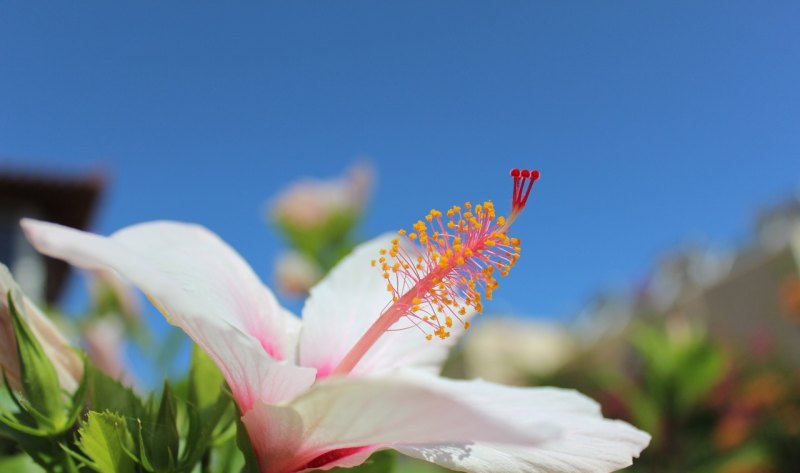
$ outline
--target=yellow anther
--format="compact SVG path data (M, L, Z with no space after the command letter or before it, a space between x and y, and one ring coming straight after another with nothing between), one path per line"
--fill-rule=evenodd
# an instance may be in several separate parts
M440 326L434 331L434 335L435 335L441 339L445 339L449 337L450 333L445 330L444 326Z
M491 299L498 284L496 278L506 275L520 256L519 240L511 238L506 233L507 219L502 216L496 217L494 205L490 200L475 204L464 202L463 207L453 206L446 210L447 220L441 220L444 214L433 208L408 231L401 229L396 233L416 243L413 252L400 246L401 238L391 238L391 246L380 250L380 258L370 262L381 269L393 302L405 301L406 314L431 326L434 332L425 335L429 341L433 336L444 339L450 336L449 328L459 321L468 329L467 314L483 311L482 301ZM412 291L408 298L400 292Z

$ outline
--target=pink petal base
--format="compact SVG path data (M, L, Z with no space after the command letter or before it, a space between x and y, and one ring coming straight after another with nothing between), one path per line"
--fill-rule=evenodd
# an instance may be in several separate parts
M302 471L312 469L320 469L326 466L336 466L344 462L340 461L348 457L376 449L375 447L369 446L363 446L361 447L354 447L342 448L328 451L318 456L297 470L298 471ZM337 465L331 465L335 463Z

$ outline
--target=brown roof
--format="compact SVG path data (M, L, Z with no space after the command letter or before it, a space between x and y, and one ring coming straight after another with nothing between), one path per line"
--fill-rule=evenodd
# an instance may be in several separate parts
M24 213L26 208L36 209L34 217L75 228L86 229L90 223L106 181L105 174L96 171L82 174L60 173L37 170L0 168L0 206L9 207L19 206ZM46 261L47 275L45 290L46 301L52 304L59 298L69 274L69 267L66 263L47 257Z

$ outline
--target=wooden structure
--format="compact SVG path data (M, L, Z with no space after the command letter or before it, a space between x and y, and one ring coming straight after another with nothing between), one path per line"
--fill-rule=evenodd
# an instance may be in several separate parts
M66 263L40 255L27 243L19 225L19 220L24 217L33 217L85 230L90 223L105 184L105 177L101 174L75 175L0 167L0 262L9 267L27 295L38 302L54 304L62 293L69 273L69 267Z

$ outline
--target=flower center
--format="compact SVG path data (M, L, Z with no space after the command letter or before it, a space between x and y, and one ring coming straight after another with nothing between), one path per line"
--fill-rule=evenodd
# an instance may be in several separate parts
M483 300L489 300L499 285L495 275L506 276L520 257L520 240L508 236L507 231L526 204L534 182L539 178L539 172L515 169L510 172L514 182L511 212L508 219L496 215L493 203L489 200L474 206L468 201L462 206L453 206L444 213L434 209L413 225L412 231L399 230L399 237L392 240L390 248L382 249L377 259L370 264L379 269L387 283L386 288L393 298L376 321L367 331L334 370L332 374L346 374L350 372L379 337L404 316L423 332L429 341L435 336L441 339L447 339L455 322L469 329L468 313L483 311Z

